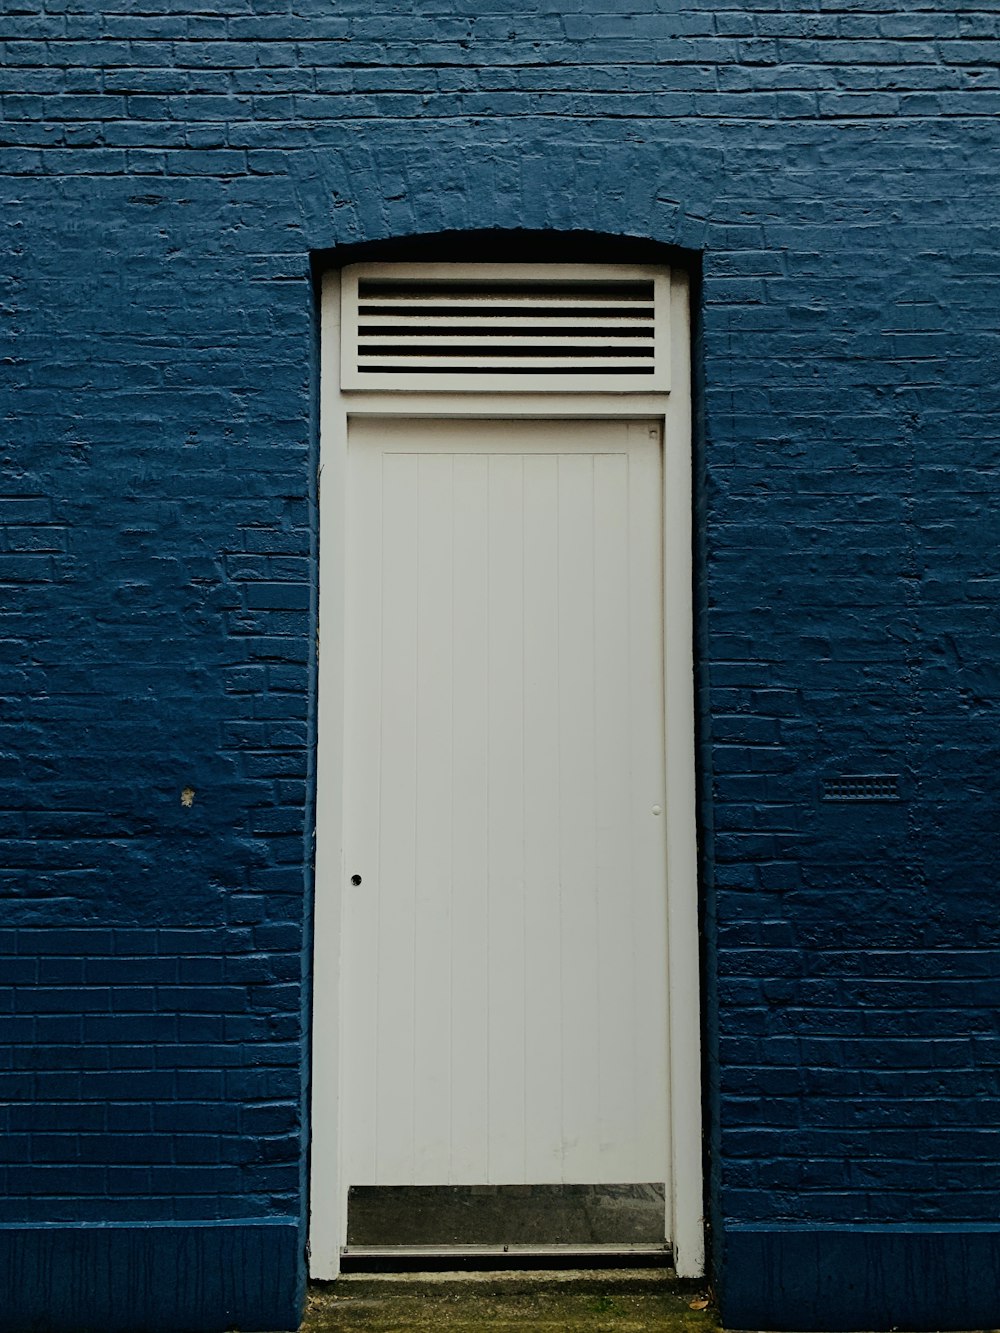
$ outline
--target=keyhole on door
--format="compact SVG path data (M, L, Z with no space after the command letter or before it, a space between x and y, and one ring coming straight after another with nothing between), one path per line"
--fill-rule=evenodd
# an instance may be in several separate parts
M356 886L360 886L362 882L362 876L359 874L354 874L351 878L352 885Z

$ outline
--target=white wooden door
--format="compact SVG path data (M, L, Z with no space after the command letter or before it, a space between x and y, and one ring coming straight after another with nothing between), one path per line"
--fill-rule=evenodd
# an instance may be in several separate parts
M344 867L346 874L342 967L342 1183L352 1185L669 1182L664 794L661 453L658 427L647 422L361 419L349 425Z

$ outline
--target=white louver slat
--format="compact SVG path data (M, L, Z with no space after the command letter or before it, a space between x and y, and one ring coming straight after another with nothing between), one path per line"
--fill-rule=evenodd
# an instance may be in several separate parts
M667 389L669 276L666 270L628 266L403 265L352 265L343 274L343 389L484 391L661 392Z

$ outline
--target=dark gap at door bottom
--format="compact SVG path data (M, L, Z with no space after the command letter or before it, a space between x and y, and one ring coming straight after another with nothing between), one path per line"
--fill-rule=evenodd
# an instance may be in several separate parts
M353 1186L348 1195L347 1249L435 1249L485 1247L503 1254L505 1247L537 1247L602 1248L656 1247L661 1256L665 1241L665 1185L656 1182L636 1184L569 1185Z

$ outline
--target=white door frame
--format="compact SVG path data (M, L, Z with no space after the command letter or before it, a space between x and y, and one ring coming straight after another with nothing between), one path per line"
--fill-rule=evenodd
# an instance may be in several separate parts
M692 561L692 496L689 291L686 274L674 270L670 282L670 393L513 393L341 391L340 383L340 274L333 272L323 280L321 320L319 511L320 528L317 808L314 929L309 1253L312 1278L335 1279L345 1238L339 1164L340 969L342 896L345 872L342 843L346 554L345 539L348 421L354 416L517 418L658 419L662 425L663 451L665 805L667 865L670 1145L672 1171L666 1222L678 1276L697 1277L704 1273L699 947L695 805Z

